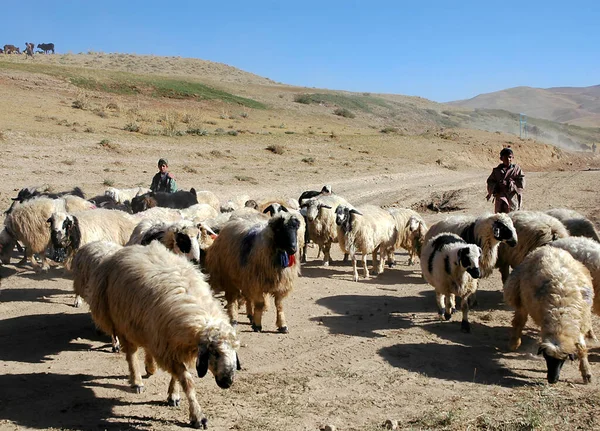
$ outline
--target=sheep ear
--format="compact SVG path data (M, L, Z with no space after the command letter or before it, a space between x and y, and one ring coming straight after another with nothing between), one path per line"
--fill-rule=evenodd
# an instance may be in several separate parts
M363 215L362 213L355 209L352 209L348 212L358 215Z
M199 345L199 349L196 364L196 369L199 377L202 378L206 375L208 371L209 355L209 351L207 345Z
M289 211L285 206L281 205L281 211L285 212L289 212Z
M182 252L186 254L190 252L191 250L192 245L189 236L181 232L177 232L175 240L177 245Z
M328 205L322 204L320 204L319 206L319 210L321 208L331 209L332 207Z
M52 218L49 218L45 221L50 224L52 223Z
M236 351L236 367L237 371L240 371L242 369L241 366L239 358L239 356Z
M269 213L272 216L275 211L273 205L270 205L263 210L263 214Z

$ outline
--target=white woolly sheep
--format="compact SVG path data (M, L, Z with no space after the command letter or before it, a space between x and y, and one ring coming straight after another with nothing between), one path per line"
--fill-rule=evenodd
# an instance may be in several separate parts
M538 353L544 356L547 366L547 379L549 383L556 383L559 379L561 368L567 358L574 359L575 354L579 357L581 374L585 383L591 382L591 372L587 356L585 337L592 334L591 307L594 295L589 271L565 250L545 246L532 251L508 277L504 286L504 296L506 303L515 308L509 345L510 350L515 350L521 345L521 335L529 314L541 330L541 342Z
M288 212L282 212L275 215L267 221L257 223L245 220L233 220L225 224L213 244L207 251L206 268L211 286L217 292L224 292L229 316L233 325L238 321L238 300L245 299L248 313L251 317L253 331L262 331L262 316L265 306L266 295L273 295L277 312L276 323L279 332L287 333L288 329L283 309L283 299L289 294L298 278L299 269L297 239L297 233L300 223L298 217Z
M354 281L359 281L356 253L361 253L364 279L368 279L370 275L367 264L367 255L372 254L372 266L378 275L384 271L384 260L394 249L397 237L397 230L395 220L388 211L372 205L364 206L359 209L351 208L340 204L335 210L338 242L343 252L348 253L352 260ZM376 257L379 251L379 259Z
M395 250L402 248L406 250L409 254L408 266L415 264L415 258L419 257L422 251L422 247L425 243L425 236L428 230L426 223L418 213L410 209L402 208L390 208L388 210L394 219L397 230L397 238L393 249L388 255L388 264L391 268L395 263Z
M154 220L165 221L169 221L173 222L183 220L183 217L180 210L171 208L161 207L153 207L132 215L139 221L147 219Z
M496 266L500 271L503 283L506 281L510 271L509 267L514 268L521 263L527 254L538 247L545 245L557 239L570 236L564 225L557 219L542 212L530 211L516 211L508 214L512 221L518 237L518 242L516 246L512 247L503 243L498 247L498 257L496 262Z
M72 258L79 248L83 245L93 241L110 241L122 245L126 244L138 222L137 218L122 211L102 209L97 209L75 213L54 212L48 220L50 224L50 234L52 242L55 248L64 248L67 252L67 258L65 262L65 268L69 271Z
M590 238L598 242L600 242L599 234L592 222L583 215L574 210L563 208L559 208L555 209L546 210L546 214L553 216L563 223L571 236L584 237Z
M319 250L323 252L323 265L328 266L331 261L330 252L331 244L338 241L338 235L335 210L339 205L343 205L347 207L352 207L345 199L338 195L330 195L328 196L320 196L310 199L304 201L301 207L306 213L308 236L313 242L319 246ZM305 243L303 255L306 255L308 243Z
M187 208L178 210L184 219L196 222L200 222L217 217L219 213L215 208L208 204L204 203L200 203L191 206Z
M245 203L251 198L247 195L241 195L232 198L220 207L220 212L225 213L234 211L245 207Z
M204 190L205 191L196 191L196 195L198 204L206 204L210 206L219 212L220 208L220 200L213 192Z
M580 262L590 271L594 292L594 298L592 310L595 314L600 315L600 244L592 239L584 237L577 237L573 236L556 240L547 245L562 249L570 253L576 260Z
M123 189L119 189L112 187L108 187L105 191L105 195L113 199L117 203L121 204L130 203L133 198L150 192L151 190L147 188L143 187L139 187Z
M204 276L187 260L170 252L156 240L147 246L134 245L124 248L105 258L92 275L91 282L96 283L95 294L88 299L94 323L107 334L117 334L129 365L130 384L138 394L144 389L136 352L140 346L146 350L146 370L149 375L154 373L156 364L171 374L168 392L168 405L178 406L180 402L179 385L183 387L189 403L189 415L192 427L207 427L207 422L197 401L193 378L189 370L196 368L199 377L204 377L209 369L214 375L217 385L224 389L232 385L236 369L241 369L236 351L239 347L238 337L223 311L219 301L214 298Z
M477 245L468 243L459 236L453 233L440 233L429 240L426 244L421 255L420 262L423 278L435 288L438 314L446 320L450 319L455 309L454 297L458 296L462 298L461 305L462 314L461 329L464 332L470 333L470 324L468 320L469 307L468 302L469 296L476 292L477 286L476 279L480 278L480 263L481 250Z
M105 258L113 254L122 248L122 246L109 241L96 241L82 247L74 257L72 262L73 284L73 288L75 295L74 307L80 307L83 300L90 305L90 298L99 294L94 290L98 287L96 283L91 282L92 274ZM120 346L118 338L115 334L110 334L112 339L112 352L120 352Z

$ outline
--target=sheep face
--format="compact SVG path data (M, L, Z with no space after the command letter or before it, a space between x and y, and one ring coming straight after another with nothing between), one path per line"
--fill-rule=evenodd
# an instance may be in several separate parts
M493 234L494 238L498 241L504 242L508 245L512 247L517 246L517 234L511 219L507 217L500 220L496 220L493 224Z
M460 265L475 279L480 278L479 259L482 253L481 249L477 245L471 245L461 248L458 250L457 254Z
M344 231L347 232L352 229L352 214L361 215L363 214L353 208L351 208L341 205L340 205L335 209L336 215L336 225L341 226Z
M176 248L174 250L177 254L181 254L185 255L187 259L195 263L199 263L200 259L200 230L194 227L189 227L175 233L175 244Z
M105 192L105 196L106 196L110 198L115 201L117 201L118 196L116 195L118 194L117 189L116 189L112 187L108 187Z
M547 381L551 384L557 383L559 379L561 370L567 358L568 359L575 360L575 354L568 354L563 351L560 346L557 345L550 341L546 341L541 344L537 353L543 355L547 365Z
M59 248L63 248L67 246L70 231L74 225L74 220L73 216L65 213L54 213L48 220L50 227L51 239L53 246Z
M135 196L131 201L131 208L133 213L135 214L139 212L145 211L150 208L157 205L153 204L151 196L147 195L141 195L139 196Z
M300 221L294 216L285 217L288 213L278 213L282 216L275 216L269 220L269 226L273 232L273 238L276 249L284 251L290 255L296 254L297 248L297 232L300 226Z
M273 203L266 207L263 211L263 213L267 214L268 212L271 217L276 214L280 212L288 212L288 209L284 206L278 203Z
M313 222L317 217L319 213L323 206L322 204L321 204L317 201L311 200L313 201L308 201L307 203L303 204L302 208L305 208L307 220L311 222ZM326 208L330 208L328 207L326 206Z
M208 345L200 345L196 364L198 375L202 379L207 373L209 369L212 373L218 386L223 389L227 389L233 384L235 371L241 369L241 367L237 353L231 344L225 340L220 342L213 342Z

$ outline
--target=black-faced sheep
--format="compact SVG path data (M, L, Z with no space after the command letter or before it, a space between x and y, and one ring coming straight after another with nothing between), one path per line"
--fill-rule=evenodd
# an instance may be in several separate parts
M388 256L388 264L391 268L395 263L395 250L402 248L406 250L409 254L408 265L413 265L416 258L420 256L422 248L425 243L425 237L428 231L426 223L418 213L410 209L402 208L393 208L388 210L394 219L397 230L397 238L393 249Z
M117 334L129 365L130 384L138 394L144 388L136 353L140 346L146 350L146 367L149 374L154 373L154 363L171 374L168 395L168 405L178 406L180 401L179 384L183 388L189 402L189 417L193 427L206 427L206 420L197 401L191 370L196 369L199 377L204 377L209 369L214 375L217 385L224 389L232 385L235 372L240 366L236 351L239 347L238 337L201 273L187 260L170 252L159 242L154 241L147 246L134 245L124 248L105 258L93 273L91 279L96 284L95 293L89 300L92 317L97 326L108 334Z
M547 214L560 220L565 226L571 236L591 238L597 242L600 242L600 238L598 232L592 222L583 215L573 210L564 208L558 208L545 211Z
M566 251L557 248L544 246L532 251L508 277L504 286L504 296L506 303L515 308L509 345L510 350L515 350L521 345L521 335L529 314L541 330L541 342L538 353L544 356L547 366L547 379L549 383L556 383L559 379L561 368L567 358L574 359L575 355L579 356L581 373L584 383L589 383L592 377L587 355L585 337L592 333L591 314L591 306L594 295L589 271Z
M438 314L446 320L450 319L455 309L454 297L458 296L462 298L461 305L462 314L461 328L462 332L470 332L470 324L468 320L469 307L467 298L476 291L477 287L476 279L480 277L480 263L481 250L477 245L468 243L459 236L452 233L441 233L429 240L425 246L421 255L420 263L424 279L435 288L438 310Z
M503 283L506 281L510 271L510 267L514 268L521 263L527 254L538 247L545 245L557 239L568 237L569 233L563 224L557 219L542 212L530 211L516 211L508 214L512 221L518 237L518 242L516 246L512 247L503 243L498 247L498 257L496 262L496 266L500 271Z
M267 214L271 217L280 212L289 212L296 216L300 222L300 225L298 229L298 248L301 262L306 262L305 250L306 226L305 222L305 218L298 209L288 208L280 203L272 202L263 209L262 213Z
M65 268L70 269L71 261L74 255L81 246L93 241L110 241L122 245L127 243L138 221L135 217L121 211L102 209L97 209L75 213L55 212L47 220L50 225L50 234L52 242L55 248L64 248L67 252L67 258L65 262Z
M35 270L47 270L46 250L50 244L51 237L47 222L48 218L55 212L75 208L80 209L93 206L82 198L72 196L73 199L38 197L15 204L11 212L4 221L5 229L0 236L0 256L4 264L9 263L11 253L18 240L25 245L25 260L29 259ZM35 259L33 254L38 254L41 258L41 267Z
M361 253L364 279L368 279L370 275L367 264L367 256L372 253L372 265L377 274L384 272L384 260L394 248L397 236L397 230L395 220L389 212L378 207L370 205L357 209L342 205L340 205L335 209L338 242L343 252L349 254L353 265L353 281L359 281L356 253Z
M594 298L592 310L595 314L600 315L600 243L589 238L572 236L570 237L559 239L548 244L550 246L562 249L570 253L575 259L583 264L590 272L594 290Z
M289 294L298 278L299 266L297 259L297 233L300 226L300 219L288 212L282 212L275 215L267 221L255 222L244 220L233 220L225 224L213 244L207 251L206 268L211 286L217 292L224 292L227 303L227 310L232 323L238 323L238 299L245 299L249 312L252 316L252 326L255 331L262 331L262 316L267 295L273 295L277 312L276 322L279 332L287 333L288 329L283 309L283 299Z

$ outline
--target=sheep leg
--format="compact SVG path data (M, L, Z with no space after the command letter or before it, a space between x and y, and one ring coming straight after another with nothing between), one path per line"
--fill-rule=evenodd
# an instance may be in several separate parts
M251 323L253 323L254 307L253 301L248 298L245 299L246 315Z
M113 333L111 336L112 348L112 352L114 353L118 353L120 352L121 348L118 336L117 335Z
M201 409L196 397L196 393L192 376L187 370L183 364L176 364L174 371L187 397L189 405L189 415L191 426L194 428L202 428L207 429L207 420L202 413Z
M235 293L228 291L225 295L227 303L227 307L226 305L228 316L229 316L231 325L235 326L238 322L238 299Z
M389 250L388 249L387 258L387 263L389 268L391 268L395 266L395 250L393 249Z
M379 252L380 252L379 256L380 256L379 260L377 260L378 252L377 248L372 255L374 269L377 261L377 265L376 274L380 274L384 272L384 268L385 252L381 246L380 247Z
M157 368L156 363L152 355L147 351L145 353L145 365L146 377L149 377L155 373Z
M362 253L361 255L361 259L363 268L363 274L365 279L369 279L370 277L370 275L367 263L367 255L366 253ZM357 276L357 280L355 281L358 281L358 273Z
M578 355L580 362L579 367L582 377L585 384L591 383L592 377L590 367L588 360L588 352L585 343L578 343L577 346Z
M262 332L262 315L264 311L265 305L265 300L264 296L260 296L262 297L257 297L254 301L254 312L253 319L252 328L254 332Z
M167 401L169 406L174 407L179 407L180 403L179 383L176 376L172 375L169 385L168 392L168 396Z
M451 318L451 314L448 309L447 311L446 309L445 300L445 295L440 293L436 293L436 300L438 308L438 313L440 320L448 320Z
M288 333L289 331L287 326L285 317L283 309L283 298L277 294L274 299L277 314L276 321L276 325L280 333Z
M131 343L126 339L123 336L121 342L122 340L123 349L126 355L126 359L129 367L129 378L130 384L136 393L142 393L144 386L137 359L137 352L138 348L135 344Z
M330 253L331 243L325 243L324 245L323 243L322 249L324 258L323 259L323 266L329 266L331 261Z
M357 267L357 263L356 256L354 255L352 256L353 274L353 281L357 282L359 279Z
M83 301L81 296L76 294L75 297L74 305L72 305L76 308L79 308L81 306L82 302Z
M501 274L502 283L504 284L510 273L510 268L508 264L502 264L498 266L498 268Z
M470 324L468 319L469 309L469 305L468 296L462 298L461 303L462 316L461 325L461 331L465 333L469 333L471 332L470 328Z
M515 312L512 323L512 328L511 335L509 341L509 350L513 351L518 349L521 344L521 337L522 331L527 321L528 315L527 311L523 308L518 308Z

